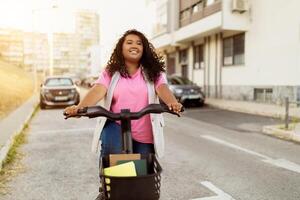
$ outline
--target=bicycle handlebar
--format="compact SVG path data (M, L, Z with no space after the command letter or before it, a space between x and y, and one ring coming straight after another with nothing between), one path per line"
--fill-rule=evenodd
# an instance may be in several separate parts
M102 116L112 120L120 120L125 117L123 116L125 115L121 112L122 113L114 113L110 111L107 110L101 106L92 106L88 107L79 108L76 115L69 116L67 113L64 112L65 119L67 119L71 117L77 117L81 116L86 117L93 118ZM132 120L141 118L142 117L147 114L154 113L161 113L165 112L176 115L179 117L181 116L177 113L171 110L164 104L150 104L138 112L130 112L126 113L126 118L132 119ZM185 110L184 109L183 106L181 112Z

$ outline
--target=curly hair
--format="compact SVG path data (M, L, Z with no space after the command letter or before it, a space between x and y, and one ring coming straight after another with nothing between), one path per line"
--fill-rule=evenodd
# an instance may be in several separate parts
M159 55L155 52L154 46L150 43L143 33L140 32L134 29L133 29L126 31L123 35L118 41L114 50L107 64L106 70L107 70L110 76L112 76L116 71L120 72L121 76L126 77L130 77L130 76L125 65L125 61L124 57L122 53L122 47L126 36L132 34L137 36L141 39L143 47L143 53L139 64L143 66L143 71L146 76L147 80L151 82L155 82L159 76L161 72L165 72L165 65L163 59L163 57Z

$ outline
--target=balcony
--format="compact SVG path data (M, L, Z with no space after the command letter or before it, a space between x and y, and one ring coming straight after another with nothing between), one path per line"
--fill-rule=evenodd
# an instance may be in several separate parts
M185 5L181 8L180 15L180 19L179 24L180 28L181 28L199 20L214 14L222 10L222 3L221 1L217 1L212 4L208 5L206 5L206 1L202 0L203 1L198 1L198 3L194 4L189 6ZM191 5L193 2L192 0Z
M171 51L176 47L187 44L192 41L208 36L218 33L235 32L244 32L248 30L250 24L249 15L248 8L245 8L245 12L234 12L232 6L233 0L180 0L178 5L179 9L175 11L178 14L167 22L171 24L176 24L168 31L159 35L157 35L152 39L152 43L158 48L169 51Z

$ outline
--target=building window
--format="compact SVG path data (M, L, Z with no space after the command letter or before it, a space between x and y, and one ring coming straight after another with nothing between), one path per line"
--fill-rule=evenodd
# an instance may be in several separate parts
M206 6L209 6L215 3L217 0L206 0Z
M180 19L183 20L188 19L190 16L190 9L186 9L186 10L180 12Z
M268 103L272 102L273 89L271 88L254 88L254 100L258 102L264 102Z
M185 50L180 50L179 53L179 63L182 64L187 64L188 61L187 58L188 60L187 55L187 49L183 49Z
M194 69L200 69L204 67L204 50L203 45L198 45L196 46L195 46L193 50L194 54L194 61L193 65Z
M197 13L202 10L203 10L203 2L205 1L201 0L203 1L200 1L192 6L192 14Z
M244 60L245 44L245 33L226 38L223 41L223 64L224 66L233 65L240 65L244 64Z

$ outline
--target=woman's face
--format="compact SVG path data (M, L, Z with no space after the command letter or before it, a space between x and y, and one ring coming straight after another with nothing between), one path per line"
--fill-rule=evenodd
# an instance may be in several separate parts
M136 62L137 64L140 60L142 56L143 52L143 45L141 40L139 36L132 34L130 34L126 36L122 46L122 51L125 61Z

